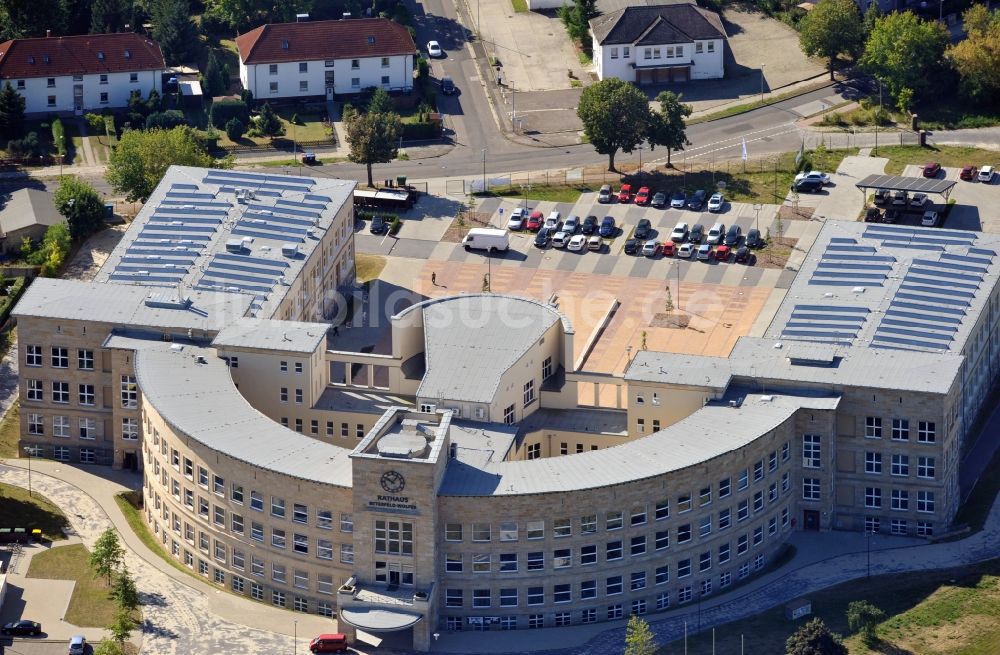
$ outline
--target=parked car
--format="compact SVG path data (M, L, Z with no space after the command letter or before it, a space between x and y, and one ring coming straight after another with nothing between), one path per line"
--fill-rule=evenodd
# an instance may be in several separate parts
M931 162L925 164L922 169L922 173L923 177L928 178L935 178L939 173L941 169L940 163L935 162Z
M730 246L726 245L720 245L716 250L714 254L716 260L721 262L725 262L729 259L731 252Z
M563 227L564 231L571 235L575 234L579 228L580 224L580 220L579 216L575 215L570 215L566 221Z
M975 167L971 165L967 165L962 168L959 176L961 180L968 181L974 180L976 173Z
M555 248L563 248L569 243L570 235L566 232L562 230L556 232L552 238L551 245Z
M607 184L602 185L598 193L598 202L603 204L607 204L612 202L613 198L613 194L611 185Z
M562 222L556 217L550 216L546 220L543 227L550 229L554 232L562 230Z
M444 56L443 50L438 42L434 40L427 42L427 50L429 58L440 58Z
M384 216L379 215L375 215L372 219L370 227L370 233L378 235L388 233L389 229L389 223Z
M518 231L524 229L527 221L527 210L521 207L518 207L513 210L510 215L507 224L508 229Z
M345 635L341 633L335 633L331 634L322 634L312 640L309 645L309 650L313 653L329 653L348 652L348 647L347 640Z
M695 248L692 243L686 243L680 245L677 250L676 257L690 259L694 252Z
M711 245L717 245L723 240L726 230L726 226L721 223L715 223L708 232L707 243Z
M643 240L648 239L652 232L651 223L649 219L640 219L635 228L633 235L635 238Z
M598 225L597 221L597 217L593 215L588 215L585 219L582 225L581 224L580 232L585 235L591 235L596 230Z
M527 221L526 226L529 231L538 232L541 228L544 222L542 213L536 210L531 213Z
M624 184L620 189L618 194L618 198L619 202L624 203L630 202L632 195L632 190L630 184Z
M987 183L991 183L993 178L994 170L994 166L984 165L980 170L976 178L981 182Z
M812 178L804 178L802 179L798 179L791 184L791 189L800 193L817 193L821 191L824 183L820 180Z
M687 198L686 193L682 190L677 190L671 197L670 204L671 208L683 209L687 202Z
M869 207L865 213L864 221L868 222L877 223L882 221L882 215L878 207Z
M689 232L688 239L690 243L695 244L700 244L704 237L704 226L700 224L696 224L691 227Z
M605 216L602 221L599 228L599 235L602 237L614 237L616 230L616 225L614 217L610 216Z
M886 223L894 223L901 218L902 214L902 210L894 207L889 207L885 212L883 216L883 221Z
M634 200L636 205L643 206L648 205L651 197L649 187L643 186L637 192Z
M552 221L559 222L561 218L561 214L558 210L554 210L549 213L546 222Z
M40 623L29 620L21 620L9 623L3 625L2 632L4 635L37 636L42 632L42 627Z
M642 244L640 240L635 238L629 238L625 243L623 252L627 255L636 255L641 250Z
M750 252L746 245L740 247L736 250L735 261L737 263L748 263L750 256Z
M597 235L589 237L588 242L588 250L593 251L599 252L603 247L603 240Z
M586 247L587 238L583 235L577 234L571 237L567 245L567 250L576 252L583 251Z
M674 256L676 247L675 243L671 241L668 241L661 244L661 254L664 256Z
M894 206L904 206L907 204L908 196L906 191L898 190L892 192L892 197L891 204Z
M760 248L764 246L764 243L759 230L756 228L751 228L746 235L745 244L748 248Z
M921 225L927 227L934 227L938 225L939 219L939 215L937 211L932 210L928 210L924 212L921 221Z
M450 76L443 76L441 80L441 90L444 95L451 95L456 92L456 88L454 82Z
M814 171L800 172L795 176L794 181L798 182L802 180L810 180L818 182L822 185L830 184L831 180L829 175L820 171Z
M724 197L722 193L714 193L709 199L707 206L709 212L717 213L722 211L725 203Z
M694 211L701 211L705 203L707 195L706 191L698 189L694 192L688 201L688 208Z
M890 199L890 193L888 189L878 188L874 194L874 204L879 205L886 204Z
M660 254L661 244L657 241L652 241L652 240L644 243L641 250L641 254L646 257L654 257Z
M724 239L724 245L732 247L738 245L739 241L742 236L742 231L739 225L731 225Z
M707 244L703 244L698 247L697 253L697 260L708 261L712 258L712 249L711 245Z
M68 646L68 651L69 655L84 655L86 652L86 646L87 644L85 636L81 635L75 635L71 637Z
M928 196L924 193L918 192L913 195L910 200L910 207L922 208L928 201Z
M689 231L687 222L678 222L673 229L670 236L671 241L677 243L681 243L687 240Z
M552 235L549 229L544 227L539 230L534 239L534 246L538 248L546 248L550 244Z
M667 202L667 197L665 193L661 191L654 194L651 201L651 206L655 208L664 208Z

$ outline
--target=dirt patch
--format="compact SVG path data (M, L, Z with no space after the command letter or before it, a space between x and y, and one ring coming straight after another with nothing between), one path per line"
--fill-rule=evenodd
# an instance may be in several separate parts
M654 327L672 329L686 329L690 323L690 316L681 314L667 313L656 313L650 322L650 327Z
M463 239L470 229L479 227L490 228L495 227L490 224L490 214L475 211L467 212L460 212L447 229L440 240L447 242L460 243Z
M813 214L816 208L814 207L801 206L797 207L790 205L780 205L778 213L779 217L783 220L811 220Z
M72 257L63 274L62 278L88 281L93 279L97 272L120 241L128 227L128 223L112 226L94 235L87 240Z
M789 258L797 243L798 239L786 237L771 237L767 246L763 249L756 252L755 257L755 265L762 268L774 268L783 269L787 264Z

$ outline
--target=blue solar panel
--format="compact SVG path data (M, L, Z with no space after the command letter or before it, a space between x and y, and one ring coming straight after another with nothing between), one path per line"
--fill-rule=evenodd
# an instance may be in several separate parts
M915 267L917 265L954 270L958 270L982 274L986 272L987 266L983 264L960 263L957 261L939 261L920 259L914 259L912 263ZM948 259L950 255L942 255L942 260Z
M178 192L168 192L166 195L167 198L199 199L206 199L210 200L215 199L216 195L212 193Z
M826 312L841 314L848 313L854 313L867 315L870 311L867 307L855 306L840 306L818 305L796 305L792 311L804 310Z
M315 194L306 194L302 197L306 200L317 201L321 202L328 203L332 202L332 198L328 196Z
M213 169L208 171L206 177L217 177L230 178L234 180L267 182L266 181L282 180L290 182L311 186L315 183L312 178L281 175L280 176L249 172L219 169Z
M943 251L943 246L923 244L910 242L883 242L883 247L892 247L904 249L919 250L938 252Z
M873 341L886 342L884 343L873 343L872 346L883 346L887 343L890 344L897 344L894 346L886 346L892 348L899 349L912 350L912 346L926 348L948 349L944 344L930 345L923 340L902 338L885 334L877 334L873 336Z
M213 260L218 261L241 262L239 263L250 262L257 266L272 268L280 270L284 270L288 268L289 264L284 261L267 259L227 253L219 253L214 256Z
M199 207L192 205L175 205L168 206L160 204L154 211L154 215L210 216L219 217L220 220L228 215L227 209L216 209Z
M908 329L888 326L884 324L877 329L876 334L895 334L936 341L949 342L953 340L953 336L949 335L941 334L922 329Z
M916 330L943 331L953 333L959 329L956 325L931 323L923 320L918 321L906 320L896 317L885 316L882 321L879 330L882 326L891 325L901 327L912 328Z
M941 295L954 299L963 299L963 304L969 304L969 301L974 297L974 293L962 290L958 290L953 287L946 289L941 289L937 287L918 284L906 280L900 285L900 289L912 292L917 292L931 295L936 303Z
M929 313L920 313L904 311L897 309L897 305L893 303L885 313L886 316L893 316L912 319L919 321L925 321L937 323L948 323L958 325L962 324L962 319L952 316L942 316Z
M322 212L309 209L302 209L279 205L273 205L251 204L248 211L255 211L292 216L301 216L313 218L319 218Z
M326 203L313 203L296 199L287 199L281 198L275 201L276 205L292 205L299 207L313 209L322 211L327 207Z
M891 302L891 307L896 307L947 314L961 316L965 316L965 311L960 309L955 309L946 307L942 307L938 305L929 305L926 303L910 303L898 300L898 296Z
M830 314L822 314L807 312L802 312L794 311L789 320L806 320L827 321L845 323L863 324L866 319L865 316L842 315Z
M279 224L296 225L307 228L315 226L315 221L309 219L288 217L271 214L267 214L252 212L246 212L240 222L244 222L252 220Z
M936 296L933 300L934 303L965 307L969 305L969 300L953 298L946 296ZM926 303L928 299L925 295L905 292L901 290L897 292L896 297Z
M832 339L846 341L850 341L855 338L856 332L817 331L800 330L784 330L781 336L785 338L792 337L810 337L824 339Z
M304 192L311 187L280 181L273 181L249 182L246 183L256 189L290 191ZM205 179L205 183L216 184L232 183L234 181L228 179L216 177L210 177Z

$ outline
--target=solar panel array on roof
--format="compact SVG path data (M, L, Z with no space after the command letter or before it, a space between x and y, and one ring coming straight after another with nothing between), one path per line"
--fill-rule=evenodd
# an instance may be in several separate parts
M864 230L863 238L880 241L882 246L891 247L942 251L944 246L970 246L975 242L976 234L971 232L912 227L871 225Z
M256 190L281 192L282 191L298 191L304 193L308 193L314 185L313 179L308 178L283 176L269 176L269 175L226 170L214 170L209 170L203 182L207 184L216 184L221 186L232 185L236 187L248 188Z
M287 262L256 257L224 253L220 253L213 256L202 276L199 285L203 288L213 288L244 292L269 293L274 285L281 281L285 271L289 266Z
M969 257L946 253L937 258L914 258L901 282L872 338L872 346L907 349L949 349L986 274L994 252L969 247ZM975 257L980 254L990 257Z
M951 190L956 184L955 180L939 179L934 179L919 177L896 176L880 174L872 174L857 183L856 187L860 189L883 188L891 190L901 190L911 192L918 192L943 194Z
M809 285L820 285L860 287L876 285L882 286L892 269L895 258L890 255L879 255L874 247L858 244L857 240L850 238L836 238L830 240L809 280Z
M855 306L801 305L796 305L781 332L781 338L826 342L849 342L855 338L863 326L870 312L868 308Z

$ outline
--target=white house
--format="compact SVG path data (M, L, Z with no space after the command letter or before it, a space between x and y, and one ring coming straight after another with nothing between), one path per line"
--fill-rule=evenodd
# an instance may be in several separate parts
M98 111L106 107L115 108L126 107L132 90L139 90L145 98L152 89L162 92L162 76L166 67L160 47L142 34L120 33L7 40L0 44L0 82L8 82L26 99L26 113L57 113Z
M236 38L240 60L240 78L244 88L250 90L256 100L325 96L329 100L336 94L357 93L366 88L379 87L389 90L408 91L412 89L414 60L417 50L412 38L406 27L385 18L369 18L275 24L263 25Z
M599 79L614 77L639 84L662 84L692 80L722 78L724 74L724 49L727 37L719 15L689 2L645 6L631 6L602 15L590 21L593 43L594 58Z

